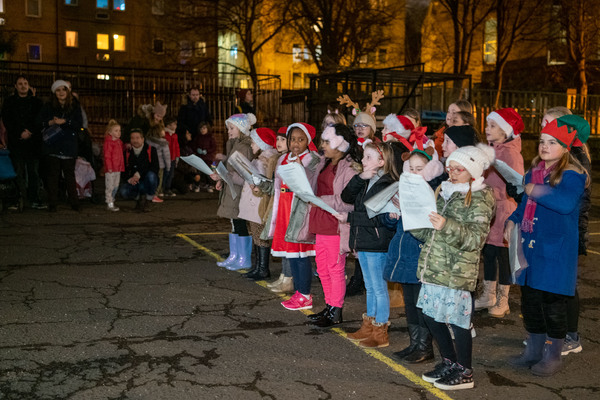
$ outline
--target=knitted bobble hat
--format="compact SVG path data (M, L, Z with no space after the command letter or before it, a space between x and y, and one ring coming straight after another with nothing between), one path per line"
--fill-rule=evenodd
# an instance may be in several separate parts
M398 134L407 139L410 137L411 131L415 128L412 122L406 117L402 115L390 114L384 119L383 123L388 129L390 132L394 132Z
M451 161L454 161L462 166L467 170L474 180L480 178L485 170L489 168L494 161L495 157L495 152L492 147L484 144L478 144L475 146L468 146L462 147L452 152L446 161L446 166L449 166Z
M275 148L276 142L276 133L272 130L268 128L258 128L251 131L250 135L254 143L262 150L266 150Z
M69 90L71 90L71 85L69 82L62 80L57 80L52 84L51 89L52 93L55 93L58 88L61 87L65 87Z
M356 124L362 124L370 126L374 134L375 131L376 133L376 121L374 117L370 114L366 112L360 112L355 118L353 123Z
M251 113L246 114L235 114L229 117L225 122L225 123L228 128L230 124L238 128L242 134L246 136L250 135L250 131L252 127L257 121L255 115Z
M524 124L521 117L514 109L510 108L504 108L491 112L486 118L487 121L495 121L504 132L507 138L515 137L519 135L524 129Z

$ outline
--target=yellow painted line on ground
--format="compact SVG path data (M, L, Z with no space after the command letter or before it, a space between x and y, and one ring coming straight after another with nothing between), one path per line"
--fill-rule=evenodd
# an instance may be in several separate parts
M600 255L600 252L592 251L594 250L587 249L587 252L590 253L597 255Z
M207 232L203 233L185 233L179 234L177 235L193 236L212 235L227 235L232 232Z
M377 350L370 348L366 348L359 346L357 342L350 341L365 353L388 366L411 382L423 388L438 398L444 400L454 400L443 391L437 388L433 385L423 380L412 371L397 363ZM177 234L176 236L183 239L195 247L211 256L219 261L223 260L218 254L199 244L187 236L194 235L202 235L202 233L196 234ZM339 328L333 328L330 330L346 340L346 332ZM254 282L267 290L267 282L263 280ZM291 296L281 293L274 293L284 300L288 300ZM311 310L299 310L304 314L308 316L314 312ZM235 271L241 273L247 272L244 270ZM210 234L219 234L217 233L207 233Z

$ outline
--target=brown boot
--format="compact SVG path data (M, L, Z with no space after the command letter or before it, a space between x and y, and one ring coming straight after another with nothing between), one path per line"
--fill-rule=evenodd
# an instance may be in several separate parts
M378 348L385 347L389 346L388 329L390 323L389 321L385 323L379 323L373 322L372 325L373 327L371 336L359 342L359 346L363 347L374 348Z
M356 332L347 334L347 338L353 341L359 341L367 338L371 336L372 328L373 330L373 325L374 317L370 317L365 314L362 315L363 321L361 327Z
M405 306L403 295L403 290L401 284L396 282L389 282L387 283L390 302L390 308L400 308Z

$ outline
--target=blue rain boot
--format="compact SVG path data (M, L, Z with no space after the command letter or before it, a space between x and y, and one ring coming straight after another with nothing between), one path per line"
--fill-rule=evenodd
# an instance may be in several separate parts
M562 363L561 358L561 354L564 343L564 339L547 338L544 349L542 360L531 367L531 372L535 375L544 377L548 377L553 375L560 370Z
M237 243L239 236L236 234L229 234L229 245L230 251L229 255L227 259L223 261L217 262L217 266L222 267L226 267L232 264L237 260L238 256L238 250Z
M526 346L523 352L520 356L513 357L508 360L508 363L513 366L516 367L528 368L540 362L543 358L544 346L546 339L546 334L536 334L530 333L528 341Z
M234 271L242 269L250 269L252 266L252 260L251 256L252 248L252 236L238 236L237 241L237 252L238 256L236 260L226 268L229 270Z

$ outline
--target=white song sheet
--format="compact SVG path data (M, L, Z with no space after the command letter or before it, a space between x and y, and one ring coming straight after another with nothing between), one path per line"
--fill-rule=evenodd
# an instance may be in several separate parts
M216 172L220 177L227 185L234 200L235 199L236 199L238 195L231 180L229 176L229 173L223 162L219 162L219 163L216 168Z
M399 192L400 208L402 215L402 222L405 231L423 228L434 228L429 219L430 212L437 212L437 209L434 192L422 176L416 174L404 173L400 176L399 185Z
M398 192L398 183L393 183L386 188L364 202L367 211L368 217L371 218L375 217L377 215L387 213L394 213L399 214L400 210L393 204L392 199Z
M508 182L517 187L517 192L521 194L524 190L523 183L523 176L509 166L505 162L500 160L495 160L494 167L503 178Z
M511 272L512 282L516 283L518 278L524 269L528 267L528 264L523 253L522 244L523 240L521 234L520 224L515 224L511 233L509 245L509 260L511 268Z
M229 156L228 162L240 175L245 181L252 185L257 185L264 181L271 181L259 172L251 162L243 155L237 151Z
M193 154L192 155L179 157L183 160L183 161L200 171L200 172L204 174L209 175L213 174L214 172L201 158Z
M328 205L314 194L307 177L303 166L296 162L291 162L291 163L277 167L277 172L285 183L295 195L305 202L310 203L334 215L339 213L337 211Z

